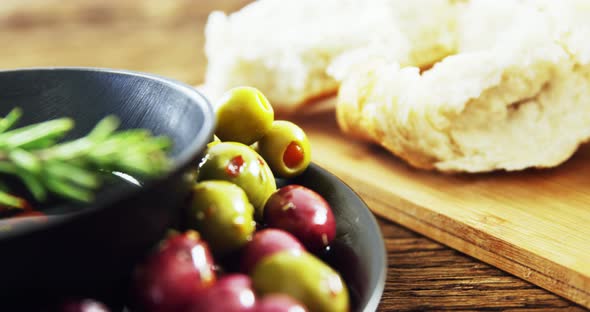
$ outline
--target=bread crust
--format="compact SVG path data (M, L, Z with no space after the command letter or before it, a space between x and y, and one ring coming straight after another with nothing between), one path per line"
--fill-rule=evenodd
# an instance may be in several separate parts
M292 116L297 114L301 114L310 109L312 109L311 106L315 106L319 103L328 98L336 96L338 92L338 87L333 87L335 88L325 89L320 91L314 94L311 94L302 101L293 105L287 106L280 103L275 103L274 106L275 113L279 116L286 116L284 117Z

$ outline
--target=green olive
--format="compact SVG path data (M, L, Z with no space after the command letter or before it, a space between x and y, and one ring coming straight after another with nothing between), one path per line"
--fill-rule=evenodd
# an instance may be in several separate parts
M260 154L268 163L275 175L282 177L288 178L296 176L302 173L308 167L311 160L311 149L309 141L306 134L300 127L293 123L288 121L279 120L273 122L272 127L263 138L258 141L257 145L257 149Z
M248 146L237 142L221 142L209 147L207 152L200 165L199 170L198 181L209 180L225 180L236 184L244 190L255 209L255 216L257 220L262 220L264 206L267 200L276 189L276 183L271 170L268 165L258 153Z
M254 289L263 296L272 293L284 293L303 303L310 311L325 312L332 312L349 311L349 298L346 286L338 273L329 266L314 256L306 252L294 253L286 251L271 255L259 262L253 269L252 278Z
M213 138L207 145L208 148L212 146L221 142L221 140L215 135L213 135Z
M222 141L231 141L240 142L249 145L260 139L271 127L274 117L274 112L272 107L264 95L258 89L251 87L236 87L226 92L221 98L217 105L216 115L217 123L215 133Z
M254 209L243 190L238 186L232 183L225 181L211 180L198 183L193 187L193 192L189 209L188 225L199 232L209 244L213 252L217 254L224 254L236 250L246 244L250 239L255 230L255 223L253 220L253 215Z

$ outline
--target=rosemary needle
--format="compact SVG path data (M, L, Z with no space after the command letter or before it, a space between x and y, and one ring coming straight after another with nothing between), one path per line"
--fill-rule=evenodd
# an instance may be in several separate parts
M4 179L10 176L18 178L35 199L42 202L51 194L75 201L87 202L93 200L94 192L103 184L101 171L118 171L143 177L148 177L160 174L168 168L169 162L166 153L172 142L166 137L152 136L150 132L144 129L136 129L117 131L119 120L114 116L108 116L103 119L85 136L71 141L59 142L74 126L74 121L69 118L60 118L18 128L13 128L23 113L19 108L15 108L0 120L0 183L7 184ZM27 204L22 195L14 194L4 188L0 192L0 206L16 209L21 209Z

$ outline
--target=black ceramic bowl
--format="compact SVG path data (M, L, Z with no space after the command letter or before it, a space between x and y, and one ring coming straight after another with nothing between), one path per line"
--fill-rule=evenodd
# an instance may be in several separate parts
M62 68L58 69L36 69L0 72L0 114L4 115L14 106L22 107L24 113L21 125L67 116L75 118L76 127L70 138L85 135L104 115L115 114L121 118L123 128L147 128L157 135L168 135L174 140L174 147L170 154L176 163L171 171L159 179L144 182L143 187L123 184L103 190L92 205L82 206L55 203L43 208L49 219L42 222L32 221L9 227L10 219L0 221L0 311L11 310L23 311L38 305L45 306L66 295L98 298L115 307L125 305L129 276L134 266L164 234L169 227L178 224L183 201L191 184L187 173L196 166L213 131L214 112L208 102L191 87L161 77L124 71L97 69ZM372 311L376 309L383 290L386 273L386 256L383 239L375 219L367 207L353 191L332 174L313 164L304 174L292 180L278 180L279 184L295 183L307 186L324 196L333 208L337 223L337 238L323 258L342 274L349 288L354 311ZM10 309L5 309L2 304L11 305Z
M60 117L72 117L76 124L70 138L83 136L103 117L112 113L121 119L121 128L147 128L154 134L169 136L175 144L170 153L173 163L172 169L160 178L146 181L141 188L123 184L103 190L92 204L83 207L72 205L50 205L42 211L49 215L45 222L34 221L13 225L6 219L0 225L0 304L29 304L57 297L62 294L108 297L112 293L120 292L126 277L140 257L162 237L169 226L175 224L179 208L191 185L186 172L194 168L214 131L214 114L211 104L194 89L181 83L150 75L117 70L72 68L46 68L0 72L0 115L4 115L15 106L22 107L23 117L19 126Z

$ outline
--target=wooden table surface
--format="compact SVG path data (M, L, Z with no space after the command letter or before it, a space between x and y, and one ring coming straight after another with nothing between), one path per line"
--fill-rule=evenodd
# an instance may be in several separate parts
M150 72L167 76L195 85L202 82L206 61L203 54L203 27L209 12L215 9L231 11L239 8L250 1L244 0L71 0L4 0L0 4L0 69L42 66L90 66L120 68ZM585 311L581 307L542 289L386 220L378 219L386 242L389 265L385 289L379 311L426 310L489 310L538 311L544 310Z

